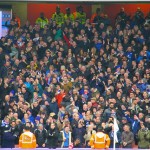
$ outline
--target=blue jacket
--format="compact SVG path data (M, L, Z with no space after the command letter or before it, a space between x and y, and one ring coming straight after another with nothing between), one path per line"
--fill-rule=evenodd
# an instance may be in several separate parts
M146 52L147 58L148 62L150 59L150 51L148 51Z
M150 51L147 51L146 54L146 60L149 61L150 61ZM140 61L141 60L145 59L144 58L144 56L139 55L137 59L138 64Z
M144 57L140 55L139 55L136 60L138 64L141 60L143 60Z
M35 123L35 120L33 116L31 114L31 117L30 115L28 119L30 120L30 122ZM22 119L22 123L24 123L25 125L26 122L24 118Z
M96 44L95 45L96 48L99 52L100 50L103 46L103 44L102 43L98 43Z
M137 83L137 88L141 89L140 90L140 92L144 92L146 90L147 84L145 83Z
M131 123L132 130L133 134L137 134L140 127L140 120L135 120L131 118L127 115L124 116L126 117L128 122Z
M67 134L64 130L64 135L66 139L64 142L64 147L69 147L69 133Z
M131 61L135 60L135 57L133 52L126 52L126 55L129 61Z

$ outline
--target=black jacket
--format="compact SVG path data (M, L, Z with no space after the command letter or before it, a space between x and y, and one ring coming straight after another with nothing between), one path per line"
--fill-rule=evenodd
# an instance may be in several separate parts
M47 137L46 146L48 148L56 148L57 146L58 139L59 133L57 129L49 129L47 133Z
M2 148L14 148L15 146L15 142L16 136L15 136L9 131L4 131L2 138Z
M45 129L44 128L41 132L39 129L37 129L34 131L37 143L39 147L43 147L41 146L46 143L47 130Z
M14 128L11 127L11 134L12 132L13 136L17 137L15 139L15 144L17 144L18 146L19 140L19 134L20 136L19 132L20 132L18 127L17 126Z

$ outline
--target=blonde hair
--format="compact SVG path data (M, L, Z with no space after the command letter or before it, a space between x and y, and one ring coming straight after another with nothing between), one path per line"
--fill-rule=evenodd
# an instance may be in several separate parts
M62 65L60 70L66 70L66 67L63 65Z

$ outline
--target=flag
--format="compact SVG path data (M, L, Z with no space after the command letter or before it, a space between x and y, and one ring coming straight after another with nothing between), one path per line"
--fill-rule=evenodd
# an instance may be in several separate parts
M63 37L66 42L69 48L71 45L69 39L66 35L67 34L63 33Z
M114 118L114 140L113 147L115 150L115 143L119 143L118 142L117 132L119 131L119 129L116 118Z

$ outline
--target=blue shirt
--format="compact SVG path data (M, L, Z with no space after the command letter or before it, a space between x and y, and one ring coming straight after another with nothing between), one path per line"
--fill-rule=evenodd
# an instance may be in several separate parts
M69 133L66 133L64 130L64 135L66 139L64 142L64 147L69 147Z

